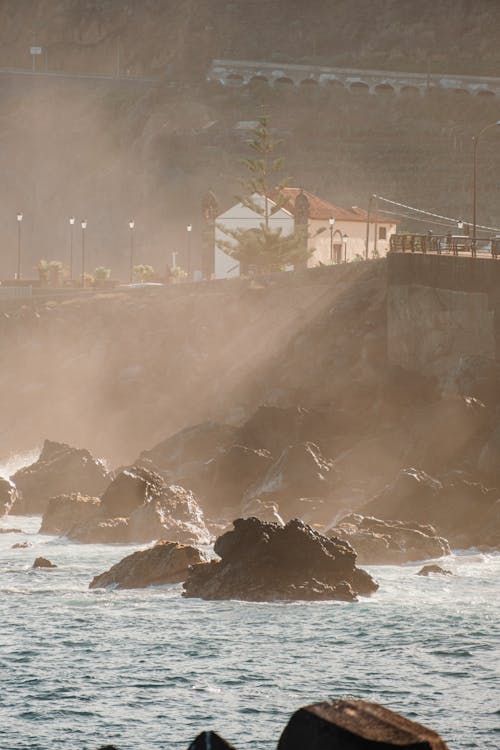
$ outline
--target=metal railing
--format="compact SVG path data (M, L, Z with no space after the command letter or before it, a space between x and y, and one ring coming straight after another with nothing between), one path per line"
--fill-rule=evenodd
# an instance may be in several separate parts
M495 259L500 256L500 237L478 237L474 239L467 235L453 235L449 233L445 235L435 235L431 232L424 234L393 234L390 238L390 252L407 253L421 253L444 254L457 256L461 254L469 254L473 257L491 257Z

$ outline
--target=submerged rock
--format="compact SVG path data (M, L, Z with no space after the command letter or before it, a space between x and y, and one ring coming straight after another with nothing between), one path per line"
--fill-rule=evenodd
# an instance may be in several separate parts
M417 574L417 575L422 576L427 576L431 574L450 575L454 575L451 571L444 569L440 566L436 564L431 564L423 566Z
M17 500L12 509L12 513L24 515L43 514L51 497L77 492L91 496L98 496L103 492L110 479L109 475L101 461L94 459L87 450L73 448L68 445L46 440L39 458L35 463L18 471L12 478L22 497Z
M391 520L385 521L375 518L352 514L343 519L330 533L349 542L357 552L357 561L362 564L372 565L381 564L399 564L412 561L442 557L451 553L447 540L437 535L435 529L430 525Z
M34 545L30 542L27 541L16 543L12 545L11 549L21 549L32 548L33 546Z
M380 705L360 700L337 700L306 706L293 714L278 742L277 750L355 750L386 750L406 748L414 750L448 750L447 746L437 733L398 714Z
M237 599L250 601L335 599L346 601L356 601L358 594L369 594L379 588L368 573L355 567L356 554L347 542L337 539L328 539L296 519L282 527L277 524L263 522L255 518L237 519L233 524L234 528L217 539L214 549L221 559L193 566L184 586L184 596L208 599Z
M93 578L88 588L97 588L112 586L121 589L143 588L149 586L183 582L187 576L189 566L205 561L204 556L196 548L165 541L160 541L154 546L148 549L136 552L126 557L116 564L109 570Z
M73 527L83 524L87 522L98 514L100 509L100 502L98 498L88 497L75 493L69 495L63 495L56 497L50 499L43 515L41 526L39 533L43 534L60 535L67 536Z
M46 569L50 569L57 568L57 565L53 563L49 560L43 557L37 557L34 562L32 567L35 569L43 568Z
M19 498L19 494L15 485L12 481L0 477L0 517L8 514L11 510L15 503Z

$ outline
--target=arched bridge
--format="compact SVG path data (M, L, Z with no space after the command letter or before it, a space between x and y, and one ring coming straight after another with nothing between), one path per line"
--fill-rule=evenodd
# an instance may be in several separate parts
M480 97L491 97L500 96L500 78L494 77L467 76L372 70L366 70L321 66L218 59L213 61L207 76L209 81L216 81L227 87L237 87L255 84L269 85L275 87L319 87L345 89L353 93L413 95L423 94L431 90L452 91L462 95L472 95Z

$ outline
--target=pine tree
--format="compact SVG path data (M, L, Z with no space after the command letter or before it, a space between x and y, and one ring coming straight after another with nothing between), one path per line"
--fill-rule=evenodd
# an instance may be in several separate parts
M247 177L240 180L244 190L243 195L235 198L243 205L262 217L262 222L257 228L231 230L224 226L219 227L231 240L219 240L217 244L219 248L239 262L244 270L252 268L260 272L282 270L287 266L303 263L310 257L311 253L307 246L307 228L299 229L288 235L283 235L282 228L272 229L270 220L285 204L287 200L282 192L283 182L276 184L275 179L282 168L283 160L274 155L281 142L274 141L270 133L268 116L261 116L249 146L257 156L241 160L248 173Z

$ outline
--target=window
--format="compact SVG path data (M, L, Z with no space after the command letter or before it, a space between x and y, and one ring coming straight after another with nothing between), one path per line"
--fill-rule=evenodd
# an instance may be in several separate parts
M385 226L381 226L379 227L378 238L380 240L386 240L387 238L387 229Z

